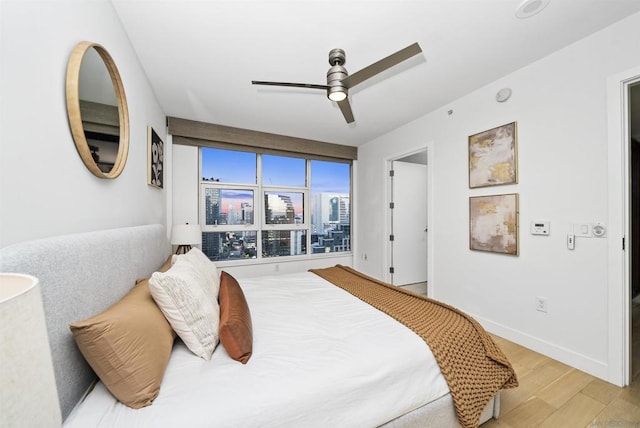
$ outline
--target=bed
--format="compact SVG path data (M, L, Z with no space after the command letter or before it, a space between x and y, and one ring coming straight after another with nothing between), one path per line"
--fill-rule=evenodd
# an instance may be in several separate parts
M150 405L134 409L119 402L96 376L75 343L69 328L70 324L92 317L123 299L138 279L149 277L170 259L170 248L163 225L148 225L37 240L0 249L0 271L30 273L40 279L58 391L65 427L130 427L187 426L198 427L305 426L366 427L459 426L458 405L431 349L417 333L375 307L376 303L328 280L322 271L243 279L238 281L248 308L253 329L252 348L248 361L234 360L223 344L216 345L209 360L196 356L179 338L173 343L157 396ZM472 426L499 415L499 391L497 387L474 422L464 421L463 426ZM509 378L501 380L504 387L517 385L514 375L506 359L501 364L508 366Z

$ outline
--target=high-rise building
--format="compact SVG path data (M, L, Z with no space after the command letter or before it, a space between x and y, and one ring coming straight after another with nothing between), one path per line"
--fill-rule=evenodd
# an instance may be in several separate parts
M253 206L251 204L246 202L242 202L240 206L241 212L241 223L244 224L253 224L254 216Z
M327 231L335 228L337 224L346 225L350 224L350 198L348 194L331 193L325 192L321 192L313 194L313 200L311 216L312 228L312 232L323 234Z
M227 222L221 222L221 206L220 189L212 188L207 188L205 191L205 220L207 225L223 224Z
M350 195L341 195L339 198L339 225L350 225Z
M265 193L265 215L266 223L271 224L295 224L295 210L290 196L272 193Z
M220 233L214 232L204 232L202 235L202 249L203 253L207 255L211 260L216 261L220 259L220 255L221 241Z

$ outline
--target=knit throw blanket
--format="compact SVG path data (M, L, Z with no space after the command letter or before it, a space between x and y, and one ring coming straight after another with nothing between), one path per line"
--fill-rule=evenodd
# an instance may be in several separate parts
M309 270L399 321L422 338L430 348L447 382L451 392L459 422L462 427L477 427L482 411L499 390L518 386L516 375L507 358L477 321L453 307L372 278L346 266L337 265L329 268Z

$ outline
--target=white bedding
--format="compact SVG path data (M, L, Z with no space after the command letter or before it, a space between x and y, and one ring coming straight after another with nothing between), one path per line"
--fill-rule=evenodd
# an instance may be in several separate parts
M420 337L393 319L312 273L304 273L239 280L250 308L253 326L253 355L246 365L232 360L221 345L217 347L211 360L206 361L194 355L177 340L157 398L151 406L135 410L117 402L100 382L65 421L65 428L110 427L272 427L279 426L302 427L372 427L377 426L441 397L450 391L429 348Z

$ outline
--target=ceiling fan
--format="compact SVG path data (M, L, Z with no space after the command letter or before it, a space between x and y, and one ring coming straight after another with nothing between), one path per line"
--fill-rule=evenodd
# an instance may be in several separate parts
M326 90L328 98L337 103L347 123L354 123L354 118L348 98L348 90L358 84L406 60L422 52L422 50L417 42L384 58L350 75L343 66L346 61L345 51L341 49L332 49L329 53L329 62L331 66L327 73L327 85L316 84L260 81L252 81L252 84L257 85L296 87Z

